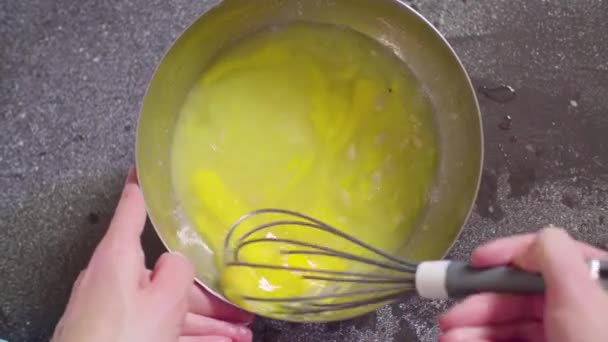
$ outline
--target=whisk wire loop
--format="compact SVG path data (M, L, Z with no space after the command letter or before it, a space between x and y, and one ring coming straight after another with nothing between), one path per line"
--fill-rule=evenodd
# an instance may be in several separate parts
M356 238L345 233L330 225L306 215L286 209L267 208L254 211L240 217L230 228L225 241L225 266L230 267L243 267L255 269L278 270L288 271L305 279L313 281L323 281L334 285L320 294L285 297L263 297L242 295L242 299L247 301L280 304L278 314L315 314L353 309L363 306L387 303L396 300L415 288L415 273L417 265L395 257ZM266 243L277 243L282 246L278 254L285 255L317 256L344 259L351 263L357 263L367 266L375 266L380 269L372 274L361 271L343 271L310 267L288 266L261 262L249 262L242 259L243 250L254 245L260 246ZM256 234L276 227L292 227L306 229L316 229L330 234L353 244L352 246L365 255L358 255L354 253L309 242L266 234L266 237L256 237ZM243 234L237 235L237 231L246 221L265 214L282 215L279 219L257 223L251 222L251 228L243 229Z
M224 246L225 251L238 250L240 245L249 237L256 233L273 227L289 225L312 228L327 232L351 242L360 247L387 260L403 266L410 272L415 272L417 265L395 257L363 241L343 232L340 230L328 224L304 214L289 210L273 208L265 208L256 210L242 216L231 226L226 237ZM264 223L250 229L238 238L237 243L237 247L234 249L230 246L232 238L239 226L252 217L261 215L264 214L284 214L304 220L305 221L293 220L280 220Z

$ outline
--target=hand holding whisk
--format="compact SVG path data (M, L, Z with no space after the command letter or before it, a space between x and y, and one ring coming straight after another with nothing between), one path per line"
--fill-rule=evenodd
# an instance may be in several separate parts
M472 267L466 262L444 260L413 263L395 257L319 220L297 212L281 209L259 209L243 216L233 224L225 241L225 250L229 253L225 258L225 267L241 267L265 270L281 270L298 274L304 279L322 281L332 284L349 284L350 286L337 287L321 294L283 297L264 297L244 296L245 301L280 304L284 314L313 314L339 311L377 304L385 304L399 299L413 291L423 298L438 299L459 298L483 292L522 294L544 293L544 282L540 274L532 273L508 266L504 266L481 269ZM240 256L244 248L268 243L281 244L281 255L318 256L346 261L350 265L364 265L377 271L340 270L318 267L297 267L274 263L270 260L243 261ZM316 230L348 244L348 248L340 249L291 237L283 238L267 232L276 233L283 229ZM608 289L608 261L589 260L590 276ZM254 226L236 236L237 229L253 218ZM278 219L263 221L262 216L269 214Z

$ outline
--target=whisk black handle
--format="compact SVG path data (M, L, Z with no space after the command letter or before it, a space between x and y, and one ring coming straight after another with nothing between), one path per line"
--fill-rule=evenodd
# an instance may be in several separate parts
M545 289L544 281L540 274L528 272L509 266L503 266L487 268L475 268L466 262L452 261L432 261L419 264L416 274L416 287L419 294L423 297L434 299L461 298L473 294L486 292L520 294L528 294L543 293ZM592 260L589 264L591 269L590 276L598 280L602 285L607 286L606 279L608 279L608 263L604 261Z
M477 269L470 266L469 264L461 262L452 262L447 269L446 282L446 289L450 298L459 298L468 296L472 294L484 292L523 294L543 293L545 288L543 279L541 275L524 271L508 266L502 266L483 269Z

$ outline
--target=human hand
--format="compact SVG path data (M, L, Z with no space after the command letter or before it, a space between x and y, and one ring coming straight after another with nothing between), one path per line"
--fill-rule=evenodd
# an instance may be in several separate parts
M97 247L86 269L82 271L75 283L65 312L55 330L52 342L177 342L249 342L252 338L251 331L244 325L252 320L252 315L235 308L206 293L193 283L194 273L192 264L183 256L166 252L158 260L153 270L146 270L140 238L146 219L146 213L143 198L137 183L135 172L130 170L119 204L107 232Z
M520 296L499 294L481 294L469 297L440 317L439 323L442 331L441 342L484 342L507 341L544 342L596 342L605 341L608 337L608 325L605 320L608 315L608 295L590 276L590 271L585 259L592 258L606 258L607 253L572 239L565 231L551 227L543 230L536 234L527 234L496 240L480 247L474 251L471 260L472 266L485 267L512 264L526 270L542 273L546 286L545 295Z

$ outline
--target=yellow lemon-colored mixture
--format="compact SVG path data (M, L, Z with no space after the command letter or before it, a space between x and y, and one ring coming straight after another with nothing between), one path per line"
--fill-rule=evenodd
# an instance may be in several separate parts
M430 106L417 81L404 64L391 50L372 39L353 30L337 26L305 23L293 23L285 26L266 29L244 39L219 54L201 76L184 103L177 127L172 154L174 190L186 217L217 256L218 267L222 268L225 255L224 239L231 224L241 216L253 210L270 207L294 210L322 220L377 247L390 252L402 246L424 208L436 173L437 147ZM243 296L275 298L323 293L327 288L326 282L302 279L301 273L237 267L223 268L220 285L224 295L237 304L257 312L276 309L276 304L262 304L245 300ZM279 254L286 247L280 243L261 243L242 248L242 261L297 267L338 270L358 269L350 263L333 257ZM344 250L351 248L348 242L312 229L276 227L259 233L265 237L298 239Z

